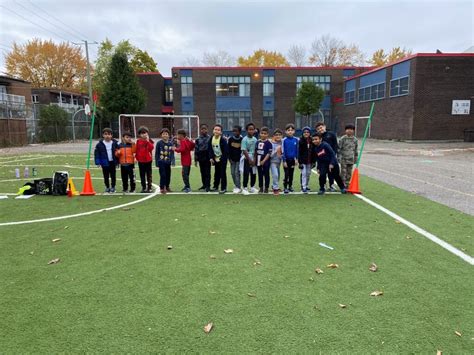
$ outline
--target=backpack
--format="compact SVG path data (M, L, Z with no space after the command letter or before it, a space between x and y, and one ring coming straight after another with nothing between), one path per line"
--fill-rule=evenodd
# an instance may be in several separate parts
M43 195L51 195L53 192L53 179L51 178L44 178L42 179L38 179L34 180L34 184L36 192L36 194Z
M54 173L53 181L52 186L53 184L53 192L52 190L53 195L67 195L67 191L68 185L67 187L69 177L68 172L62 171L58 171Z

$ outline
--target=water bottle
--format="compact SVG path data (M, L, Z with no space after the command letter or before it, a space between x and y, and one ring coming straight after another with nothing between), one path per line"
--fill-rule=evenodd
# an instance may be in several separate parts
M36 177L38 174L37 168L35 167L33 167L32 172L33 177Z
M20 170L21 169L17 168L15 170L15 176L18 180L20 177Z
M24 178L28 178L29 176L29 168L27 167L25 167L24 172Z

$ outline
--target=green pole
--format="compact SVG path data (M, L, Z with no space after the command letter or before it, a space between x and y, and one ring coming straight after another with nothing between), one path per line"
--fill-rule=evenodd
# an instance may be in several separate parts
M357 169L359 166L360 162L362 155L362 154L367 137L373 114L375 103L372 103L369 116L364 135L362 142L360 151L356 165Z
M92 142L93 134L95 119L96 107L96 103L97 102L93 101L93 109L91 121L90 136L89 142L88 157L86 163L86 167L88 171L90 167L90 161Z

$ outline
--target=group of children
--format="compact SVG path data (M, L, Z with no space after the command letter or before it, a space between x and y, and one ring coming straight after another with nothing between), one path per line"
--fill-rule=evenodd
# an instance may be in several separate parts
M335 134L326 130L325 124L321 122L316 125L316 132L312 136L310 127L304 127L300 138L295 137L295 128L293 124L286 125L285 132L277 128L271 133L266 126L257 131L256 126L252 123L247 123L245 138L241 134L242 127L233 126L233 134L228 138L224 137L222 126L218 124L214 125L211 136L205 123L201 125L199 137L194 141L187 137L186 131L182 129L178 130L176 139L172 138L169 130L165 128L161 130L160 139L156 144L150 139L147 127L139 127L137 142L133 143L131 133L123 132L121 144L112 138L112 129L107 128L103 129L103 137L95 147L95 163L102 167L106 192L115 193L116 178L115 169L120 164L123 192L135 192L134 163L138 162L142 189L142 193L152 193L152 172L153 150L155 150L155 163L159 170L160 180L160 192L164 194L170 191L171 167L175 165L175 153L181 154L182 177L184 186L182 192L191 192L189 178L192 162L191 154L194 149L195 166L199 165L202 185L198 190L207 192L214 191L222 194L227 191L227 166L229 161L234 188L232 192L247 195L254 193L269 193L271 176L271 191L277 196L280 192L280 172L282 164L284 169L283 190L285 194L294 192L293 183L295 167L300 169L301 192L306 193L310 192L309 183L312 171L315 167L319 176L319 194L324 194L327 180L329 180L329 191L335 192L334 181L338 185L341 193L346 193L346 187L350 182L353 166L356 162L358 154L358 144L353 125L346 125L345 134L338 140ZM211 167L214 166L214 177L211 184ZM256 187L258 175L258 190Z

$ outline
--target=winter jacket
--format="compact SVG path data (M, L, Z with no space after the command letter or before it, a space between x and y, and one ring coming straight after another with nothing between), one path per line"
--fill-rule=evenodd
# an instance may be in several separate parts
M298 159L298 138L294 137L285 137L282 141L282 160L285 161L291 159Z
M338 159L341 163L346 164L355 164L357 160L358 156L358 142L357 138L353 136L351 137L345 135L340 138L339 143Z
M138 139L136 143L136 153L135 157L138 162L141 163L147 163L152 161L153 159L152 152L154 148L154 144L153 140L149 139L149 141L142 139Z
M133 165L135 161L135 157L136 147L135 143L127 144L129 143L119 143L118 148L115 152L115 156L118 158L120 165Z
M241 149L241 145L243 138L243 137L239 135L238 137L237 137L233 135L228 139L229 159L234 162L239 162L241 158L242 153Z
M186 138L180 141L179 140L179 145L176 149L176 152L181 154L181 165L184 166L191 166L191 152L195 147L195 143L188 138L186 136Z
M100 139L96 146L94 151L94 155L95 165L105 166L109 166L109 161L105 144L103 143L103 139ZM115 152L118 148L118 141L114 139L112 139L112 155L115 166L119 163L115 155Z
M338 143L336 134L330 131L326 131L322 136L322 140L330 145L335 154L339 153L338 152Z
M227 140L222 135L220 138L219 147L220 145L221 155L222 153L220 160L222 162L227 163L229 153ZM209 160L213 160L215 159L215 155L214 151L212 147L212 136L209 141L208 147L208 151L209 153L208 158Z
M318 170L321 165L327 165L331 164L335 166L336 165L338 164L337 158L335 153L329 144L325 142L322 142L319 146L313 145L312 160L313 164L317 162L318 166Z
M195 161L201 162L208 161L209 161L209 142L211 138L211 136L207 135L203 136L201 135L196 139L195 144L195 151L194 155L195 157Z
M155 154L155 162L157 167L159 166L159 162L165 163L168 164L173 165L175 164L175 160L174 151L172 150L173 144L173 143L170 139L167 143L163 140L159 140L156 145Z
M311 137L305 138L306 137L301 137L299 141L298 154L298 158L299 164L311 164L312 162L312 154L313 146Z

